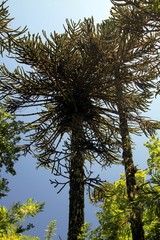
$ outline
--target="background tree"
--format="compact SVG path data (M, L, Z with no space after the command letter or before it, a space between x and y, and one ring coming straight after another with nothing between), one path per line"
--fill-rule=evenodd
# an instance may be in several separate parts
M23 148L20 144L20 140L21 140L20 134L24 133L25 131L23 123L20 121L16 121L14 117L13 117L8 113L5 110L2 106L2 103L0 106L1 110L0 111L0 171L5 169L6 172L15 175L16 173L14 166L15 162L18 161L18 160L20 156L23 152ZM0 183L0 197L1 197L5 196L7 191L9 190L7 186L8 182L6 178L2 177L1 176Z
M151 3L146 4L146 2L140 1L134 1L134 3L126 1L114 1L115 5L111 12L115 22L119 27L120 25L123 32L128 34L133 37L134 34L139 40L139 42L143 43L140 48L141 49L140 54L146 54L148 50L148 56L153 53L157 57L147 62L146 67L148 63L156 69L155 76L155 80L159 74L159 56L158 52L159 46L159 15L158 10L153 9L153 0L151 6ZM122 107L124 99L122 96L122 103L120 107L121 111L121 119L123 123L121 129L123 130L122 134L122 140L124 143L123 153L127 164L129 158L131 164L127 171L125 164L126 172L126 180L128 171L129 176L128 181L129 180L128 184L130 187L130 191L133 195L136 184L134 173L134 168L133 161L131 161L132 157L131 150L129 152L129 144L127 136L127 128L123 127L128 125L125 122L125 114L122 114L123 110L125 113L126 109ZM135 235L135 239L138 239L138 236L136 236L136 230L141 240L140 235L136 229L138 229L138 225L134 230L133 235ZM144 85L146 78L143 78L141 83L143 84L143 90L144 92L144 87L149 89L148 87ZM148 49L145 47L145 43L150 41ZM138 222L138 214L137 216L137 222L135 219L135 225L136 223L140 226ZM138 76L139 80L141 79L141 76L144 76L144 72L143 74ZM139 51L136 47L134 55ZM139 64L138 68L142 70L140 66L142 64L137 62ZM142 88L142 84L140 87L139 82L137 88ZM129 44L122 44L123 48ZM143 61L143 68L146 61ZM125 136L125 129L126 129L126 139ZM154 83L154 87L158 86ZM136 205L135 211L137 211L137 207ZM153 77L152 72L150 76ZM130 171L130 170L132 169L132 175ZM142 229L142 222L141 224L141 231ZM152 40L156 38L156 41ZM118 91L118 92L120 96L120 92ZM131 200L135 199L133 197ZM126 119L127 121L127 114ZM151 87L150 90L151 93ZM140 215L140 210L139 213ZM134 218L133 221L134 223ZM132 222L131 225L132 227Z
M22 148L23 147L18 146L19 143L21 139L20 134L25 132L24 127L24 126L21 121L16 121L15 117L14 117L8 113L6 111L2 103L0 103L0 173L3 167L4 168L5 168L7 173L11 173L13 175L17 174L14 168L14 164L18 159L20 155ZM7 1L3 1L0 5L0 56L2 57L3 52L6 50L9 52L11 52L13 46L13 42L17 40L15 39L24 33L26 29L24 28L23 30L17 29L10 29L9 26L10 23L13 19L10 18L9 15L8 7L6 5ZM0 197L4 197L9 190L7 186L8 182L7 179L2 177L1 179L0 177ZM0 71L0 78L1 76L1 70ZM1 69L1 65L0 68Z
M33 224L28 224L26 228L24 228L21 224L26 218L30 216L33 217L39 212L42 211L44 204L40 204L36 202L35 203L32 199L28 199L26 203L24 204L17 203L15 204L8 210L4 207L2 206L0 206L0 238L3 240L12 240L10 239L19 240L25 239L28 240L37 240L40 238L36 237L32 237L21 234L25 231L28 230L33 227L34 227Z
M3 75L1 79L2 93L7 106L8 111L14 112L22 108L29 108L31 112L25 116L36 115L36 119L27 126L31 128L31 141L28 146L28 150L33 146L40 166L50 167L53 173L57 175L63 176L69 180L61 186L63 187L66 183L70 183L69 202L69 227L68 240L76 239L81 232L84 220L84 184L88 182L89 186L99 183L99 178L93 178L89 176L85 170L85 160L89 160L92 164L93 159L106 166L117 160L118 145L117 132L114 132L113 119L114 110L110 109L105 102L109 101L112 84L104 75L104 65L103 61L104 55L100 39L96 32L92 18L81 23L67 22L67 26L64 34L51 34L49 39L43 31L45 41L44 43L39 35L32 35L28 34L24 39L17 41L14 52L17 61L28 65L32 67L32 71L26 72L19 66L12 74L5 68L3 68ZM40 111L34 113L34 106L39 107ZM63 138L67 139L64 142Z
M147 172L150 176L150 182L154 184L155 185L160 185L160 164L159 160L160 154L160 141L158 137L153 136L145 145L148 149L149 155L150 156L148 160L147 161L149 167L148 168L148 172Z
M115 100L114 108L117 109L117 114L119 117L118 127L120 132L122 144L123 158L125 169L126 179L128 198L131 203L132 201L132 212L130 217L133 239L144 239L143 223L142 223L140 210L137 204L134 205L134 200L136 196L136 177L135 179L136 168L134 165L132 154L132 143L130 137L130 133L136 133L138 129L147 134L152 134L154 128L158 127L157 123L151 122L142 117L140 113L147 111L149 104L149 100L151 100L153 96L153 89L156 89L156 80L158 73L157 65L159 57L159 54L157 50L156 45L159 39L156 34L150 35L149 36L141 33L132 31L127 25L120 25L117 20L120 16L115 13L116 17L114 16L100 25L100 30L103 34L102 37L104 41L108 40L108 44L109 49L107 53L110 58L106 59L107 65L110 65L110 72L111 80L114 85L113 89Z
M113 183L113 184L108 182L102 185L101 189L96 188L94 192L94 202L103 202L98 206L102 209L97 215L99 220L100 226L93 231L89 239L119 239L132 239L132 233L130 227L130 212L133 210L127 196L127 192L125 176L126 175L122 174L119 180ZM159 170L160 172L159 159L160 150L159 148L160 144L160 140L156 137L152 137L145 145L148 147L150 156L148 160L148 168L145 170L139 170L136 172L137 190L138 194L136 200L137 205L141 206L141 210L144 227L145 239L158 239L160 234L159 215L160 217L160 185L158 180L159 178Z

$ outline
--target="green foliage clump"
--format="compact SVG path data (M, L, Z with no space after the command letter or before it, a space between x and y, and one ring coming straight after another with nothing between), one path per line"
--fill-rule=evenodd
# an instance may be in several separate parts
M55 235L54 231L56 227L56 221L54 220L50 222L49 227L48 225L46 231L45 229L46 233L45 238L47 240L51 240L54 235L55 237Z
M21 226L21 222L24 222L25 219L30 216L33 217L39 212L43 210L44 204L45 203L39 204L39 203L32 200L33 199L29 199L23 204L18 203L14 204L8 211L4 206L0 206L0 239L3 240L39 240L39 238L37 237L32 237L21 234L25 231L28 230L33 227L34 227L33 224L28 224L26 228L25 228Z
M77 240L85 240L87 238L89 229L90 229L90 227L89 223L85 222L84 223L81 229L81 234L78 236Z
M89 239L96 239L103 240L101 239L113 240L111 239L120 240L131 240L132 236L130 226L130 220L131 204L128 200L127 195L125 174L122 174L119 180L112 184L111 183L107 183L101 186L98 193L98 189L95 190L94 201L102 201L102 204L100 205L101 211L97 213L100 225L99 227L92 231ZM156 137L152 137L145 145L149 151L148 168L145 170L137 170L136 174L137 187L136 185L137 192L134 204L140 209L143 223L144 227L145 237L146 240L155 239L159 239L160 233L160 221L159 223L160 215L160 184L159 180L160 172L160 140Z
M153 184L154 183L160 184L160 142L159 138L158 138L154 136L144 145L148 148L149 153L149 157L150 156L147 162L148 162L148 166L149 166L148 170L148 174L152 176L151 180L152 180Z
M6 111L2 105L1 103L0 106L0 173L3 167L3 170L4 168L6 172L11 174L14 175L16 174L14 167L15 162L17 161L22 153L22 149L23 150L21 145L19 145L21 139L20 134L24 133L25 129L22 121L16 121L15 117L8 113ZM9 189L7 185L8 183L7 179L0 176L0 198L5 196Z
M25 132L23 124L21 121L16 121L15 118L5 111L1 104L0 107L1 107L0 114L0 167L1 169L4 165L6 169L6 172L8 172L14 175L15 175L14 164L15 161L17 161L20 155L20 150L21 152L22 148L20 145L17 144L19 143L21 139L20 134L21 133Z

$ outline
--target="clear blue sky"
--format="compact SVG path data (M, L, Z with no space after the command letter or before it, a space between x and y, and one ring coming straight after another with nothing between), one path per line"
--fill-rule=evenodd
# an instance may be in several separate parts
M8 2L10 6L10 12L12 17L15 17L15 26L23 25L22 26L27 25L30 32L41 32L42 29L48 32L55 30L59 32L63 32L63 26L66 18L76 21L85 17L89 17L94 16L96 22L99 22L104 19L108 17L109 12L111 5L110 0L47 0L43 1L35 0L18 0L14 1L10 0Z
M54 179L50 172L44 169L35 170L37 161L29 156L27 158L23 158L16 164L17 176L13 177L9 177L11 192L9 193L7 198L2 199L1 204L4 204L9 207L14 202L19 202L17 201L25 202L27 198L31 197L40 202L46 202L45 210L32 220L36 227L30 233L37 236L42 240L44 239L44 230L51 220L56 219L57 221L57 234L59 234L63 240L66 239L68 219L68 188L65 188L61 193L57 195L56 190L49 182L49 179ZM60 33L63 32L63 26L66 18L71 19L77 22L80 18L82 21L84 17L94 17L96 23L108 17L111 4L109 0L47 0L43 1L37 0L8 0L9 9L11 16L15 18L11 26L12 27L27 26L29 31L32 33L41 33L44 29L48 34L54 30ZM138 161L147 156L146 149L143 148L143 142L145 142L145 138L135 138L137 143L137 151L135 151L134 155L140 167L144 168L145 164L142 159L140 164ZM94 228L97 223L96 217L94 213L96 208L90 205L86 195L86 219ZM119 178L119 173L124 170L121 168L113 167L112 169L108 169L102 173L103 178L108 181L113 181ZM151 115L160 119L160 114L157 115L153 108ZM96 166L93 168L97 174L101 171L100 167ZM11 63L6 62L6 65Z

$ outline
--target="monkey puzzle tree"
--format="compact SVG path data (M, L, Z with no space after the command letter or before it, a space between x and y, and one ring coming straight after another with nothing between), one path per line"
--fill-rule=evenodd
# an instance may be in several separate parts
M158 63L159 53L156 45L158 41L158 34L147 35L137 32L137 33L128 28L127 24L122 26L117 20L119 16L115 19L116 12L114 16L100 25L100 30L102 33L102 37L106 42L108 38L108 52L106 61L106 65L110 65L110 72L111 80L114 85L113 92L114 92L115 102L114 108L117 110L117 114L119 117L118 127L121 135L123 158L125 170L128 198L130 202L132 210L130 214L130 218L132 234L133 239L144 239L144 234L140 208L135 202L137 193L136 190L136 179L135 177L136 169L134 165L132 153L132 142L130 138L130 133L135 133L139 130L141 130L146 134L151 134L154 132L154 128L158 128L158 124L147 120L140 113L148 111L149 102L153 97L154 90L156 87L156 79L158 74L158 70L156 67Z
M12 73L5 68L2 69L3 73L1 77L1 93L6 103L8 111L14 112L23 108L29 109L25 115L28 116L36 115L36 119L32 120L28 126L32 130L30 135L31 141L28 145L29 148L33 147L39 166L51 167L54 174L66 177L70 186L69 193L69 221L68 240L77 240L84 222L84 187L86 183L92 184L98 182L99 178L91 178L85 170L85 160L91 161L95 159L101 164L106 166L117 160L118 144L118 137L114 127L114 110L110 109L109 105L112 85L108 77L104 75L104 68L106 73L106 67L103 61L105 55L99 37L96 33L95 27L92 19L76 24L73 22L68 22L64 34L52 33L49 39L43 31L44 43L39 35L32 35L28 34L24 39L16 42L14 53L17 61L28 65L33 69L28 72L19 67ZM39 108L39 112L35 111L35 107Z
M151 9L151 5L147 5L141 1L134 1L134 3L130 3L130 5L128 1L113 1L119 3L114 6L111 12L115 22L116 22L117 26L121 26L121 32L123 33L121 39L121 46L119 49L123 51L123 55L127 55L127 49L129 50L130 62L128 66L128 70L133 74L128 75L130 80L133 84L132 83L132 88L136 85L136 91L141 90L143 99L150 98L149 95L154 92L153 90L157 85L155 83L149 81L155 79L159 76L159 32L157 31L159 27L159 14ZM125 107L124 102L126 96L120 93L125 93L124 86L118 89L117 95L121 96L121 100L118 105L120 115L121 131L123 150L123 154L125 165L126 179L128 187L128 197L130 191L130 198L131 202L134 201L136 194L136 181L134 171L134 167L131 148L131 143L128 137L129 130L128 126L128 112ZM144 239L144 234L142 228L143 223L140 220L140 212L135 204L135 209L132 210L138 212L134 215L135 219L131 219L131 223L132 233L133 239ZM118 78L121 77L124 79L125 75L123 75L121 70L118 74ZM139 109L145 112L145 105ZM130 52L130 47L133 41L132 49ZM149 10L152 14L148 14ZM142 101L141 97L138 101ZM134 209L134 203L133 206Z
M159 0L138 1L140 0L131 1L123 0L125 1L119 0L112 0L113 5L114 3L113 11L111 11L119 25L125 26L127 25L129 30L136 33L137 34L138 32L144 35L147 34L152 34L150 35L156 34L157 36L157 42L154 46L159 52L160 44L160 4ZM160 76L160 70L159 72L160 66L160 62L159 60L155 66L158 70L157 74ZM158 88L158 93L160 92L159 89L159 85Z
M132 207L132 211L130 215L132 226L133 239L143 239L143 230L140 211L134 203L136 192L135 169L132 156L132 146L129 133L137 133L139 129L151 133L156 125L142 117L139 113L147 110L148 102L152 96L151 89L155 87L154 80L157 74L156 64L158 56L155 48L156 36L143 36L139 33L136 34L116 22L114 17L100 25L96 31L93 23L90 19L78 24L68 22L65 33L60 35L55 33L48 38L44 32L45 43L38 35L29 35L16 43L15 54L18 62L27 64L32 67L32 71L25 72L22 68L18 68L12 73L3 67L3 74L1 78L2 94L6 99L8 110L13 111L23 108L27 108L32 112L34 106L40 107L39 118L33 120L29 126L33 130L29 147L33 146L40 165L52 168L53 173L66 177L65 172L67 172L68 181L70 185L69 228L68 239L77 239L84 221L84 183L94 181L98 183L98 179L90 178L85 174L85 160L95 159L105 165L114 162L116 149L122 146L127 183L128 197ZM25 114L29 115L38 115L38 112Z

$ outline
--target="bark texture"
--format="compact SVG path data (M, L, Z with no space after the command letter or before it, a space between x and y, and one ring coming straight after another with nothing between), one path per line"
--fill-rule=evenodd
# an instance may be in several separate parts
M119 117L120 127L120 132L122 141L123 157L124 164L125 168L126 181L127 193L131 208L130 219L132 235L132 239L135 240L144 240L144 232L142 219L141 212L139 208L135 202L136 192L136 177L135 179L136 168L133 161L132 150L130 137L128 124L127 115L127 106L125 106L125 99L123 95L123 89L121 80L119 78L119 73L117 70L116 75L116 82L115 86L116 86L117 101L117 105Z
M82 148L82 144L81 144L83 140L82 137L82 131L81 127L76 126L77 130L78 131L74 130L72 132L71 147L72 155L71 153L70 172L70 180L69 201L69 215L68 240L77 240L79 235L81 234L81 230L84 223L84 158Z

